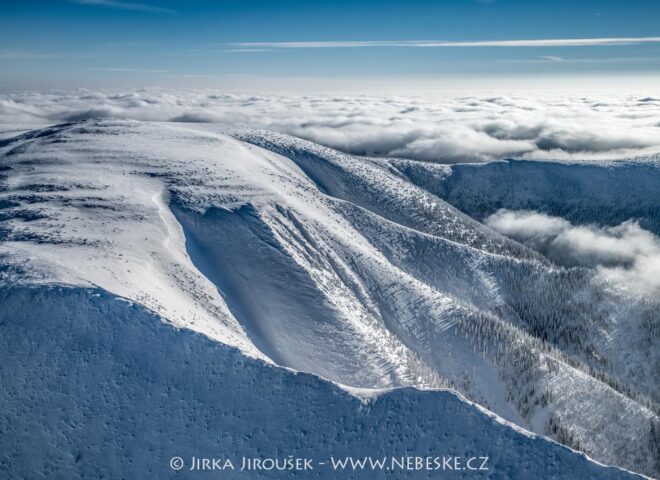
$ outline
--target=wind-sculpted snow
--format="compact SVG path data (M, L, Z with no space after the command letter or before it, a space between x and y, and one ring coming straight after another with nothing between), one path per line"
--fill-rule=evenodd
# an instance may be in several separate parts
M92 91L81 90L42 93L11 93L0 96L0 123L32 123L45 124L102 117L135 119L145 121L161 121L241 124L287 133L352 154L398 157L444 163L479 162L509 158L550 159L619 159L660 153L660 96L641 93L634 95L600 93L588 96L578 93L526 96L522 93L515 96L491 95L469 96L428 94L422 97L386 96L265 96L231 95L216 91L143 89L139 90Z
M1 247L3 283L39 284L54 283L99 288L142 305L178 327L189 328L250 355L295 370L313 373L349 387L450 387L518 425L584 451L599 461L654 475L658 469L658 301L653 297L628 295L589 267L560 267L542 254L490 229L464 204L447 202L441 179L451 178L454 167L437 167L438 191L422 181L414 162L354 157L286 135L242 128L119 120L85 120L26 133L2 142ZM582 195L599 200L599 176ZM474 187L489 195L481 180Z
M438 475L449 478L528 479L630 479L642 477L618 469L599 465L582 455L557 444L516 429L448 390L427 392L410 389L368 393L360 399L315 376L287 371L244 356L240 352L193 332L175 330L145 308L97 289L44 287L0 288L0 377L2 384L0 391L0 475L4 478L192 478L349 478L353 479L422 478ZM406 457L459 457L463 469L471 457L478 457L470 463L475 469L484 463L479 457L489 457L484 470L429 470L332 469L332 459ZM280 466L290 457L312 459L310 471L270 470L240 471L243 457L276 458ZM221 458L222 471L190 471L191 457ZM169 466L171 457L180 457L186 465L176 473Z
M295 137L248 129L231 130L227 132L242 140L278 153L292 159L319 188L330 195L367 209L394 222L434 236L438 236L494 253L508 254L524 258L536 256L532 251L521 248L518 244L496 234L445 202L439 201L437 197L412 184L379 162L358 162L355 158Z

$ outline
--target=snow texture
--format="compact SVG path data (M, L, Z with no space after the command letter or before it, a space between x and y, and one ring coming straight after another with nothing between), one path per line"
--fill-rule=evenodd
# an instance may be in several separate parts
M640 477L618 469L604 467L556 443L518 431L450 391L425 392L412 389L399 389L362 400L315 376L288 371L244 356L238 351L193 332L171 328L150 311L97 289L54 287L21 287L0 289L0 352L2 388L0 392L0 475L4 478L192 478L290 478L295 474L285 471L240 472L240 455L285 458L290 455L315 459L315 469L294 476L298 478L428 478L430 472L336 471L318 464L329 458L397 455L489 457L488 472L452 471L439 473L452 478L525 479L624 479ZM230 459L237 470L207 471L170 470L168 461L177 455L190 464L191 456Z

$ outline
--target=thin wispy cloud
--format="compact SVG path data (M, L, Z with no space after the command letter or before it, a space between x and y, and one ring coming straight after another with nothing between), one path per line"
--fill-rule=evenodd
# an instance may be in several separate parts
M124 42L107 42L99 44L98 47L111 49L114 48L120 48L143 47L147 47L157 45L153 42L145 42L128 41Z
M223 49L222 52L237 53L262 52L270 52L275 51L277 50L266 48L235 48L233 49Z
M649 56L641 57L635 57L631 56L623 57L584 58L571 58L555 56L538 56L537 58L529 59L516 59L494 60L496 62L518 64L528 64L559 63L582 64L632 64L636 63L653 64L660 62L660 57L653 57Z
M96 68L89 68L88 70L104 71L109 72L131 72L152 73L170 73L170 70L150 69L127 68L121 67L100 67Z
M127 10L157 13L176 13L175 11L170 9L146 4L111 0L75 0L76 3L84 5L99 6Z
M320 41L298 42L250 42L228 43L234 47L257 48L281 48L290 49L299 48L303 49L318 48L354 48L387 47L432 48L491 47L557 47L590 46L633 45L645 43L660 43L660 37L603 37L601 38L540 39L512 40L470 41L411 40L407 41Z
M44 59L57 57L55 55L36 52L16 51L0 51L0 59L5 60L23 60Z

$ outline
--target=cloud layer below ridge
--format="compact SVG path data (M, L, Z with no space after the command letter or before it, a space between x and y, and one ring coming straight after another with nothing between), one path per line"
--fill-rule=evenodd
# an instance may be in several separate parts
M486 218L484 223L500 233L515 239L541 252L559 264L566 266L584 266L596 268L607 279L638 293L657 294L660 290L660 238L641 228L637 222L629 221L613 227L602 227L594 225L577 226L562 218L525 210L521 211L501 210Z
M145 121L212 122L249 125L288 133L350 153L356 154L401 157L441 163L478 162L507 158L546 159L619 159L660 153L660 97L613 95L595 98L580 96L548 97L473 96L453 97L351 96L263 96L229 95L211 91L179 90L156 90L100 91L77 90L66 92L0 94L0 123L10 124L29 123L48 124L97 117L124 117Z

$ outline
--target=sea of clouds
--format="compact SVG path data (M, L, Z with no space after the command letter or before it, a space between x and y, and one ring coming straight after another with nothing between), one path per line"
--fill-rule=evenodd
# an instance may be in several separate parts
M583 266L596 268L607 279L638 293L657 295L660 291L660 238L643 229L635 221L627 221L615 227L604 227L593 225L574 225L564 219L528 210L516 211L502 209L486 218L484 223L499 232L517 240L539 251L559 264L565 266Z
M235 95L206 90L175 90L143 89L123 91L95 91L79 89L72 91L13 93L0 95L0 124L4 124L3 131L13 132L11 125L45 125L99 117L172 122L207 122L258 127L287 133L354 154L400 157L442 163L479 162L508 158L568 160L608 160L660 155L660 96L604 95L600 97L564 96L349 96ZM501 210L484 220L490 227L539 251L560 265L593 267L609 279L639 292L660 294L660 239L631 221L612 227L574 225L564 219L536 212Z
M280 95L256 96L224 94L212 91L143 89L123 91L93 91L81 89L73 91L53 91L46 93L12 93L0 95L0 124L50 124L99 117L122 117L144 121L215 122L264 128L291 134L350 153L365 155L392 156L442 163L479 162L507 158L570 160L617 159L660 154L660 96L611 95L589 96L425 96L302 96Z

